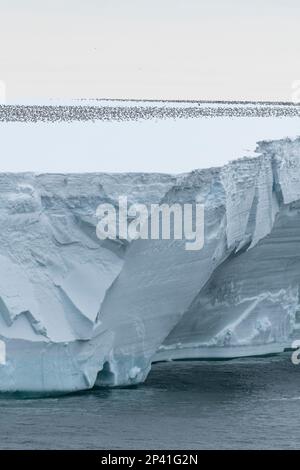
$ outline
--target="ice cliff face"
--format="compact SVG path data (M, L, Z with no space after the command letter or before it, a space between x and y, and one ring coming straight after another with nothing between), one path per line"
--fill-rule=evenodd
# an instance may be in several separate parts
M114 331L106 329L97 333L96 320L107 291L122 269L126 244L114 242L100 242L96 235L96 210L99 203L108 202L114 204L117 193L127 195L129 200L155 202L172 186L174 178L163 175L67 175L0 174L0 337L6 344L6 365L0 365L0 390L65 391L92 387L105 359L113 349Z
M200 357L228 357L280 351L290 345L292 336L297 330L299 304L300 252L300 140L287 140L259 143L257 157L237 160L221 168L199 170L177 177L159 174L98 174L62 175L0 174L0 338L6 345L6 362L0 365L0 391L64 392L87 389L97 385L127 385L144 381L154 360ZM96 236L96 207L104 201L115 205L119 195L127 195L130 202L155 203L203 203L205 208L205 244L201 251L185 251L185 240L136 240L130 244L122 241L99 241Z
M286 347L291 347L291 336L296 333L299 327L300 213L300 154L299 140L293 141L285 140L260 144L258 148L260 155L257 160L242 160L234 162L221 170L221 178L225 189L227 257L217 268L190 304L181 319L169 335L157 353L157 360L202 357L235 357L244 355L272 353L281 351Z

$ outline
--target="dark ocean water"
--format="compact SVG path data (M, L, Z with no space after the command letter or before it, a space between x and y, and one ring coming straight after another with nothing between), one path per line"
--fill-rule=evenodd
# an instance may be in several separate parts
M219 362L184 362L155 364L146 384L135 388L104 390L98 390L61 397L41 399L0 398L0 449L201 449L300 448L300 422L299 418L300 396L300 366L292 365L289 352L280 356Z

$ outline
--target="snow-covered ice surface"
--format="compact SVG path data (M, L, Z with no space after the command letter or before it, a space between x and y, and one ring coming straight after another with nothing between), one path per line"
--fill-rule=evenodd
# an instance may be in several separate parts
M175 103L119 102L83 101L75 106L31 106L5 107L0 105L0 136L1 148L6 150L0 161L0 171L24 172L31 171L43 173L56 172L152 172L181 173L200 168L221 166L236 158L253 155L258 141L279 139L287 137L294 138L300 134L300 105L277 105L190 103Z
M299 327L300 217L300 138L287 139L289 123L291 138L299 125L299 117L273 118L285 138L260 142L256 150L256 156L239 159L220 167L191 171L177 176L159 173L102 173L68 174L0 173L0 340L5 343L6 361L0 364L0 391L66 392L87 389L97 385L129 385L144 381L153 361L207 357L233 357L277 352L289 347ZM119 241L99 241L96 236L96 209L101 202L116 204L119 195L128 195L129 202L156 203L203 203L205 208L205 244L201 251L185 251L185 240L136 240L130 244ZM21 123L4 122L0 128L5 133L10 125L17 142ZM270 117L242 117L245 132L247 119L257 119L263 122ZM3 152L11 152L7 139ZM32 124L38 134L42 124ZM69 122L57 126L71 126Z

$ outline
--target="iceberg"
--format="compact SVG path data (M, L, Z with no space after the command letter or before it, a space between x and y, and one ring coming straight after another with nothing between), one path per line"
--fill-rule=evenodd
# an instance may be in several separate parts
M0 173L0 341L5 347L5 361L0 361L0 392L15 392L62 393L88 389L97 386L122 386L144 382L154 361L199 358L223 358L279 352L289 347L300 325L299 304L300 240L300 139L286 139L258 142L255 156L233 161L223 166L178 175L142 173L43 174L25 173ZM96 209L100 203L109 203L116 206L118 195L125 195L131 203L203 204L205 212L204 247L197 251L185 251L185 240L99 240L96 235Z
M251 194L252 203L244 214L248 225L234 209L234 217L239 224L227 228L227 247L241 239L241 228L244 233L243 240L217 268L206 284L192 301L189 307L157 352L157 360L191 358L235 357L279 352L291 347L291 339L299 329L299 286L298 275L300 266L298 254L300 246L299 161L299 140L291 141L287 139L275 142L264 142L259 144L256 175L247 194ZM238 171L239 184L241 181L241 169L247 165L245 161L237 161L233 165ZM231 204L232 198L239 191L236 186L227 197L227 203ZM230 181L233 174L230 169ZM243 227L239 226L242 219Z

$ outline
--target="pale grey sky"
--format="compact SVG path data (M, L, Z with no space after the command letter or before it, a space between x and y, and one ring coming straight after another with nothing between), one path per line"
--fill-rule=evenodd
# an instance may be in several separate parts
M300 0L83 0L0 0L0 78L6 82L8 100L32 100L54 98L138 98L161 99L210 99L265 100L291 100L292 82L300 78Z

